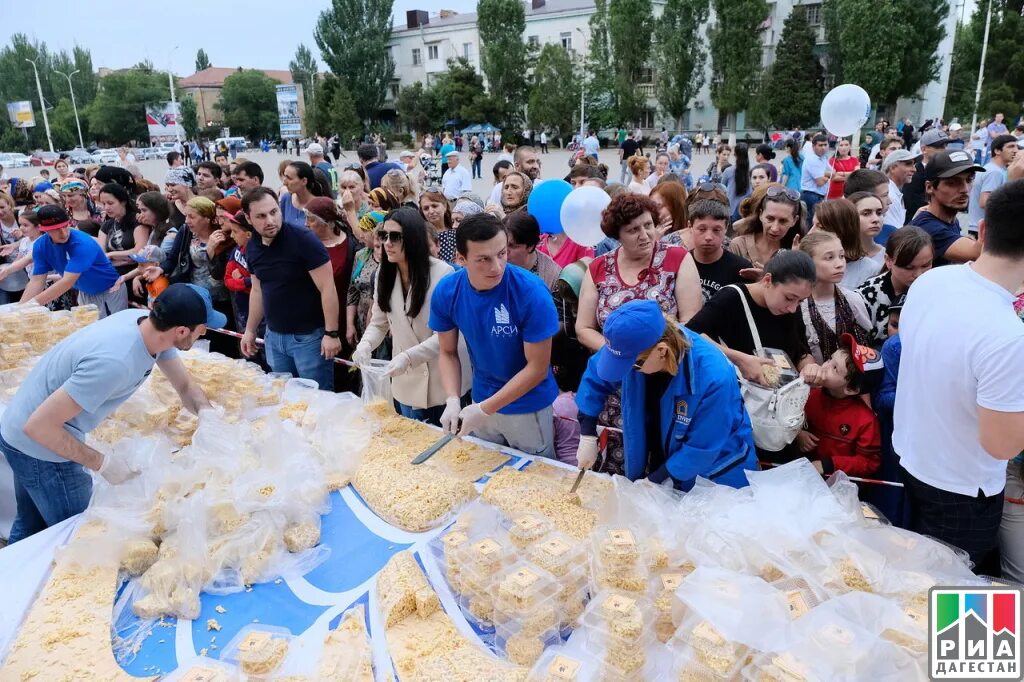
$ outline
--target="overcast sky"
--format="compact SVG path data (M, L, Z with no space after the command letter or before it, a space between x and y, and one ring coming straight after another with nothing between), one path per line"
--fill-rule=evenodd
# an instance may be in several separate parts
M199 48L206 49L213 66L233 68L238 66L268 69L286 69L299 43L307 43L323 69L323 64L313 38L313 28L320 11L330 5L329 0L247 0L243 3L190 0L171 2L130 2L126 0L88 0L81 2L38 3L15 0L0 0L0 43L7 44L12 33L21 32L46 42L52 50L71 49L76 43L90 49L95 67L122 68L149 58L157 68L165 69L170 61L176 75L185 76L193 74L195 54ZM474 11L476 0L394 0L394 15L401 24L408 9L428 9L432 14L442 7L462 12ZM977 0L964 0L968 18ZM960 9L961 0L951 0L953 8Z
M193 74L196 51L205 49L213 66L234 68L238 66L268 69L287 69L299 43L305 43L313 52L321 68L323 64L313 38L313 29L320 11L330 6L330 0L247 0L243 2L180 0L173 2L130 2L126 0L88 0L84 2L33 3L16 0L0 0L0 44L8 44L12 34L20 32L43 41L53 50L70 49L76 44L90 49L95 67L127 67L149 58L157 68L166 69L169 59L176 75L185 76ZM475 11L476 0L394 0L394 17L404 23L406 9L427 9L433 13L442 7L462 12Z

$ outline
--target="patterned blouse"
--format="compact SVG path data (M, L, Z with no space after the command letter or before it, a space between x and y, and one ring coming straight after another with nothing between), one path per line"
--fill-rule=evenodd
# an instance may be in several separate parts
M886 272L867 280L857 288L866 305L872 326L871 333L871 345L877 348L883 344L888 336L887 330L889 306L898 297L893 287L891 279L891 272Z
M372 249L365 247L356 252L352 273L352 279L347 294L347 305L356 306L356 331L357 339L361 339L367 323L373 299L376 278L379 262L374 258Z
M634 300L646 299L658 302L664 312L673 317L678 314L678 306L675 294L677 271L688 253L684 248L667 244L663 242L656 242L650 265L639 273L637 284L629 285L622 281L619 273L617 261L618 248L593 260L589 268L598 292L597 317L598 324L601 328L612 311L624 304Z

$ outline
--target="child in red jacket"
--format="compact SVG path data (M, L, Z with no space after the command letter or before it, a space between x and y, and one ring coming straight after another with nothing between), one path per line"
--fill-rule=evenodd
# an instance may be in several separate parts
M249 297L251 290L251 277L245 257L245 247L252 234L243 213L239 211L235 216L229 216L225 222L230 234L236 245L232 251L226 265L224 280L225 287L231 292L232 302L237 329L244 330L248 315L249 307Z
M878 353L867 346L859 346L851 334L843 334L840 340L840 347L822 367L823 380L821 387L812 388L805 408L806 424L797 441L801 450L823 474L828 475L839 469L852 476L868 476L874 474L880 466L881 435L877 416L860 396L864 388L865 365L878 361Z

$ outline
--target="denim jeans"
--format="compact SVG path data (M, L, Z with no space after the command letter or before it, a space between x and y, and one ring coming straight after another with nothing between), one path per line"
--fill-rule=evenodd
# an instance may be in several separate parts
M0 449L4 454L13 472L17 513L8 542L13 543L30 536L84 511L88 505L92 491L92 479L80 464L68 461L56 463L42 460L26 455L8 444L0 436Z
M308 334L280 334L268 328L265 337L265 348L268 362L273 372L286 372L298 377L316 381L322 390L332 391L334 386L333 360L324 359L321 354L321 343L324 336L324 328L319 328Z
M816 205L825 199L824 195L814 192L804 190L801 194L801 198L805 204L807 209L807 224L810 225L813 221L814 212Z
M442 405L426 408L415 408L395 401L400 413L403 417L420 421L440 427L440 418L444 411L446 405Z

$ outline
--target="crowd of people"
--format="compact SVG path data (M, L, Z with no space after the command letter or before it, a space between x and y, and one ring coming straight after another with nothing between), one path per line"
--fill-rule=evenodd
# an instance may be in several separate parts
M844 139L832 149L824 132L786 139L780 160L773 145L718 144L705 174L694 179L690 161L709 137L658 140L656 151L645 155L639 135L624 134L618 145L619 176L615 182L592 130L582 141L565 180L574 187L598 187L610 197L599 224L605 239L596 245L578 244L560 229L542 230L528 199L543 181L541 147L504 145L492 169L494 188L486 199L471 190L494 139L429 136L388 163L375 143L357 147L358 162L337 163L318 142L276 168L278 192L259 163L223 154L191 166L175 151L159 186L130 164L72 169L64 162L49 181L14 182L0 194L0 296L4 302L30 301L56 308L95 302L103 318L132 307L145 309L176 283L201 288L221 326L207 332L211 349L316 382L324 390L358 390L359 377L334 359L389 376L397 409L407 417L586 468L691 488L698 477L739 487L746 471L807 456L826 477L834 472L901 483L905 488L862 484L861 494L892 521L967 549L979 571L1015 578L1024 580L1024 539L1019 535L1024 403L1012 362L1024 341L1024 238L1016 224L1024 202L1024 154L1016 154L1018 137L993 127L984 149L957 148L949 129L938 123L919 133L878 123L874 147L859 159ZM798 422L780 427L757 400L766 393L784 397ZM424 158L445 160L435 178Z

